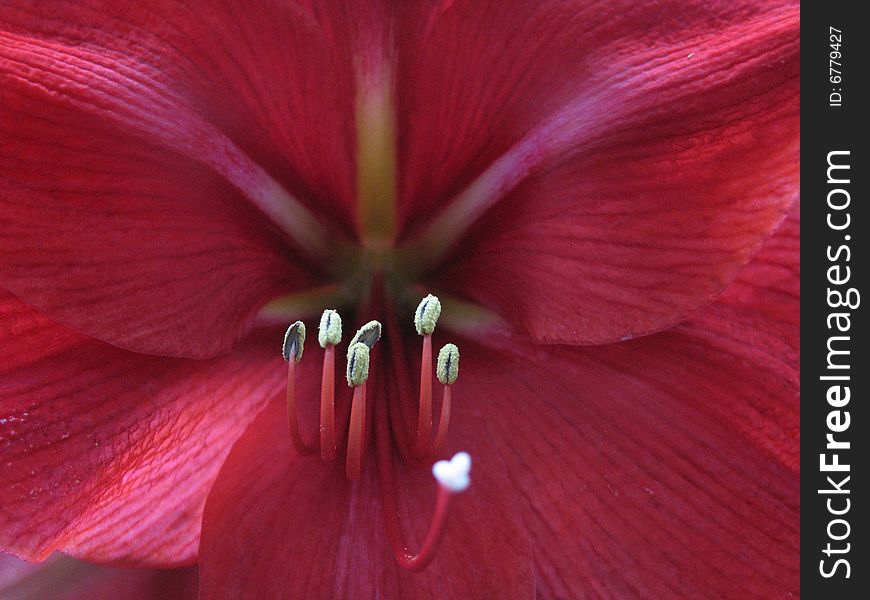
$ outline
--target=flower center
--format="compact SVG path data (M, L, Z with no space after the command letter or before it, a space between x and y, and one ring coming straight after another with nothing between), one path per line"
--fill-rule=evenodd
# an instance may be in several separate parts
M348 345L346 379L353 392L349 413L336 416L335 399L335 349L342 337L342 321L337 311L330 309L323 311L318 330L318 341L324 352L321 380L319 437L310 442L305 441L298 425L297 366L303 357L306 329L303 322L295 321L286 331L282 353L289 366L286 393L289 433L295 449L302 456L319 456L323 462L330 463L343 458L346 477L353 482L361 477L370 443L373 436L377 458L377 470L387 531L397 562L411 571L422 570L431 562L444 529L451 497L469 486L470 456L460 452L450 461L437 461L432 468L439 488L435 511L428 532L420 552L412 553L404 542L398 516L396 490L393 469L393 447L397 447L403 460L414 466L428 466L444 447L451 415L452 387L458 378L459 356L458 347L449 343L441 348L436 363L436 376L443 387L438 428L433 436L432 370L432 336L441 313L441 302L431 294L422 300L414 314L414 325L422 340L422 349L416 431L406 431L403 425L406 419L396 419L394 407L387 406L384 398L374 398L371 407L367 397L367 385L373 349L381 337L382 327L379 321L370 321L361 327ZM392 346L401 352L396 322L389 323Z

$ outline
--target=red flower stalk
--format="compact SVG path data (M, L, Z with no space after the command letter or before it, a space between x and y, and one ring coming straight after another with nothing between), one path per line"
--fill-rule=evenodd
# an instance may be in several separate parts
M199 565L201 597L369 598L774 597L798 590L798 212L799 7L791 2L335 2L146 2L9 0L0 9L0 549L38 562L57 549L93 562L151 566ZM276 348L288 324L319 318L318 347L304 351L304 325L286 331L283 367ZM340 351L340 320L373 325ZM455 342L435 361L432 343ZM344 368L351 391L334 379Z

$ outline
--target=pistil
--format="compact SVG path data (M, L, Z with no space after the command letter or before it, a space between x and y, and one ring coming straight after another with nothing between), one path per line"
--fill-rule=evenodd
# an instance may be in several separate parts
M431 563L441 539L446 523L452 496L466 489L470 482L468 476L471 465L470 456L466 453L459 453L450 461L440 461L433 466L433 474L440 485L432 519L422 546L419 552L413 553L405 543L398 517L399 513L392 461L392 450L389 445L387 407L378 406L377 444L378 470L384 517L388 536L396 560L402 567L415 572L423 570Z

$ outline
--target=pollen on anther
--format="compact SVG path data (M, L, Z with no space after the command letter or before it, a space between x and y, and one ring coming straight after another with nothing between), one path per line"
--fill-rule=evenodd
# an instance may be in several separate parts
M441 304L439 298L429 293L419 304L414 316L414 322L417 333L421 335L427 335L433 332L441 312Z
M341 318L336 310L328 309L323 312L320 322L318 332L318 342L323 349L328 345L336 345L340 343L342 335L342 323Z
M364 343L358 342L349 347L346 376L349 387L353 387L363 385L367 380L369 372L369 347Z
M292 358L298 363L301 359L303 354L306 331L305 324L301 321L296 321L289 326L285 334L282 351L284 359L288 361Z
M372 348L380 338L381 334L381 323L375 320L373 320L362 326L356 333L349 344L349 348L358 343L364 343L368 348Z
M436 375L439 381L445 385L451 385L456 382L458 377L459 365L459 354L458 347L452 343L448 343L440 349L437 360Z

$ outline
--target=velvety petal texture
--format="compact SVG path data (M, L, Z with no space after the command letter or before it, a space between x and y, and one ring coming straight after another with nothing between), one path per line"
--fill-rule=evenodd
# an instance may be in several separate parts
M337 229L351 230L353 189L353 82L349 50L337 41L348 37L341 29L328 36L312 11L293 3L267 2L243 9L233 2L213 2L201 10L175 1L125 3L98 1L45 3L28 1L5 2L0 18L0 223L0 284L58 320L118 346L151 353L201 357L224 352L248 330L255 311L273 296L311 284L281 241L280 229L303 236L320 228L303 209L312 207Z
M673 597L770 598L799 594L799 450L798 255L796 248L797 219L792 218L732 288L742 300L731 295L669 332L593 349L562 347L529 348L522 354L463 343L463 381L456 393L474 399L486 413L489 435L502 443L489 449L507 462L533 549L540 598L669 598Z
M693 316L679 330L692 335L695 343L706 349L704 353L717 353L718 357L714 364L727 364L729 369L754 368L755 376L745 382L735 381L726 386L726 380L710 371L703 372L712 385L719 385L729 393L739 389L738 397L748 400L744 403L715 402L712 396L700 398L698 402L719 419L752 440L755 445L776 458L795 473L799 472L800 463L799 392L800 324L800 210L797 204L789 217L766 242L762 250L716 302Z
M540 342L601 343L637 336L671 326L720 292L782 218L798 191L799 9L797 2L646 2L628 9L621 3L531 1L484 7L480 2L453 2L403 47L399 87L402 209L413 249L447 256L445 268L432 273L432 284L497 309ZM413 239L427 224L433 228L416 246Z
M231 445L267 400L280 390L284 372L272 338L253 339L225 358L203 361L140 356L70 332L4 292L0 306L0 330L6 334L0 373L0 549L34 560L41 560L57 549L91 560L115 563L165 565L191 562L196 556L202 510L210 487Z
M266 599L403 598L410 600L437 599L534 598L534 587L527 540L513 508L509 481L499 458L490 454L473 465L473 490L456 497L447 530L434 562L422 573L409 573L396 564L385 531L373 452L360 482L350 483L344 475L343 464L324 466L318 458L296 458L287 436L286 407L278 401L263 412L234 447L209 498L205 514L200 563L202 597L208 599L249 597ZM421 547L438 489L428 468L407 469L395 456L400 518L411 550ZM472 454L487 441L475 435L483 429L481 417L460 406L457 434ZM391 402L390 396L373 395L372 402ZM309 377L308 391L315 392L314 377Z

